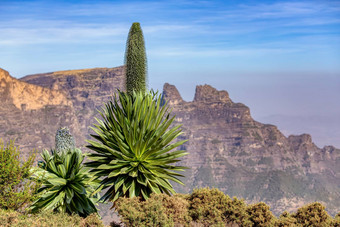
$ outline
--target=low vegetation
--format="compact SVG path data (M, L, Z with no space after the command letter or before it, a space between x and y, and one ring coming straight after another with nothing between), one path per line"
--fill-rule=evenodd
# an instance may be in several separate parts
M151 194L150 198L146 200L141 199L141 197L125 198L123 197L117 200L116 209L120 217L121 223L112 223L111 226L117 226L121 225L128 226L276 226L280 227L289 226L340 226L340 213L333 218L327 214L323 205L317 202L309 204L300 208L294 213L283 212L277 219L271 212L269 206L262 202L255 204L248 205L242 200L230 197L217 189L203 188L195 189L190 195L175 194L171 196L164 194ZM39 194L36 193L39 183L31 180L32 173L26 169L33 165L32 158L34 154L25 161L20 160L20 150L11 142L6 145L2 142L0 143L1 173L1 181L2 179L0 198L1 203L0 216L0 226L104 226L102 222L96 213L92 212L84 217L80 217L75 210L67 213L59 209L41 210L36 213L30 213L31 209L26 209ZM4 187L11 186L14 190Z
M83 218L77 215L71 215L64 213L58 213L51 211L46 211L35 214L24 214L16 211L8 210L4 210L0 209L0 226L5 227L28 227L32 226L47 227L66 227L64 226L71 227L92 227L96 226L100 227L104 227L104 225L97 214L92 214L85 218Z
M31 202L38 197L34 195L40 185L35 181L30 179L33 173L31 170L36 156L36 152L32 152L26 160L22 160L20 157L20 152L19 148L14 145L14 141L10 141L10 142L6 144L0 139L0 209L22 210Z
M248 205L242 200L235 198L232 199L227 195L217 189L203 188L199 189L195 189L191 195L180 195L168 196L163 194L159 195L153 194L147 201L143 201L137 198L122 198L118 200L118 206L117 210L124 226L221 226L247 226L245 227L262 226L284 227L295 226L301 227L308 226L312 226L317 227L321 226L333 227L340 226L340 213L334 218L328 215L323 205L317 202L309 204L298 209L296 213L283 212L278 218L273 215L269 206L262 202Z

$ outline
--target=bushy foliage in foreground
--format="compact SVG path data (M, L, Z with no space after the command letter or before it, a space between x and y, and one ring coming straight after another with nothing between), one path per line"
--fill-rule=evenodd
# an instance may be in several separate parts
M195 189L188 199L190 205L189 210L191 216L194 221L208 226L211 225L224 225L225 223L232 224L236 224L244 226L251 226L251 222L249 220L249 216L247 212L247 206L242 199L241 201L235 197L232 199L227 195L217 189L202 188L200 189Z
M117 210L121 218L121 221L127 226L173 226L175 223L187 226L189 222L190 224L191 218L188 210L189 204L187 200L178 195L170 196L163 194L152 194L150 198L145 201L141 201L140 198L135 197L133 198L122 198L118 200L117 206Z
M311 226L340 227L340 213L333 218L325 211L325 207L317 202L306 205L300 208L294 213L283 212L279 218L274 217L266 204L261 202L256 204L248 205L242 200L236 198L232 199L217 189L201 188L203 189L195 189L193 193L189 195L176 194L172 196L164 194L151 194L150 198L145 201L139 197L129 198L120 198L117 203L117 209L122 222L126 226L257 226L294 227ZM85 174L88 170L80 168L83 157L80 150L72 150L49 154L46 150L43 155L45 161L40 164L42 171L46 171L45 179L42 191L47 189L49 184L50 188L33 206L44 204L53 209L33 214L22 213L23 209L35 198L34 192L37 184L28 179L33 172L29 171L33 163L34 155L33 153L27 161L20 161L19 156L20 152L13 142L5 145L0 140L0 190L0 226L103 226L97 215L92 213L93 210L84 215L87 205L84 204L84 199L80 199L79 204L84 213L73 211L65 205L63 209L60 205L74 203L86 194L78 194L87 190L88 184L84 183L75 184L73 198L68 196L67 187L64 181L72 178L80 180L90 180ZM55 213L51 210L59 210L74 214L71 216L62 212ZM88 216L84 219L78 215ZM59 190L65 188L65 193ZM76 204L75 209L81 209ZM72 168L64 167L69 164ZM72 174L72 170L78 172ZM64 196L62 200L60 195Z
M266 204L262 202L259 203L253 204L249 206L248 205L247 211L248 212L250 221L253 223L253 226L263 227L272 226L275 221L275 217L274 216L270 210L270 207Z
M228 197L222 192L217 189L201 188L203 189L195 189L188 199L190 203L189 211L191 216L195 222L197 222L208 225L217 224L221 224L225 222L225 213L227 208L230 201L229 195Z
M36 154L35 152L30 154L26 161L20 160L20 152L19 148L14 145L14 140L6 144L0 139L0 209L9 209L20 210L26 207L28 203L29 203L35 199L34 195L33 195L39 186L36 182L29 179L32 174L31 170Z
M103 223L96 214L92 214L85 218L81 218L80 216L76 215L70 215L63 213L55 213L51 211L47 211L39 213L33 214L24 214L14 211L8 210L4 210L0 209L0 226L7 227L17 227L28 226L51 227L63 227L67 226L73 227L71 226L78 227L88 227L92 226L104 227Z
M275 226L280 227L291 227L296 226L296 220L289 212L285 211L284 211L276 221L275 224Z
M203 189L197 189L190 195L182 195L168 196L163 194L159 195L152 195L147 201L143 201L137 198L122 198L117 201L117 210L120 216L122 223L126 226L231 226L250 226L248 227L258 226L291 227L296 226L300 227L305 226L323 226L338 227L340 223L340 216L336 216L333 220L327 213L324 207L319 203L313 203L300 208L296 213L283 212L281 216L277 218L269 211L269 206L262 202L248 205L242 200L235 198L232 199L217 189L201 188Z
M334 218L331 223L332 226L336 227L340 227L340 211Z
M145 201L141 201L139 197L129 198L122 198L118 201L117 206L117 210L121 218L121 221L127 226L173 226L174 224L172 218L167 215L163 206L162 202L153 196Z
M325 206L317 202L316 202L309 204L302 207L298 209L296 213L293 215L296 220L298 224L304 227L314 226L325 227L331 226L332 220L332 219L328 214L325 209Z

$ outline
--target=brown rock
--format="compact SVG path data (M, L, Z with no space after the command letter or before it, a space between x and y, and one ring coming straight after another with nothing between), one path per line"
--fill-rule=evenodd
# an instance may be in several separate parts
M66 96L62 92L55 90L47 89L40 86L33 85L16 79L10 76L8 72L0 68L0 97L3 102L10 102L19 109L26 110L33 110L40 109L48 105L72 105L72 102L68 100Z
M163 87L163 98L171 103L168 104L175 105L183 103L183 100L177 89L174 85L171 85L167 83L165 83Z
M209 85L199 85L201 86L196 86L196 89L194 98L194 102L214 102L231 103L228 92L226 91L218 91L214 88Z

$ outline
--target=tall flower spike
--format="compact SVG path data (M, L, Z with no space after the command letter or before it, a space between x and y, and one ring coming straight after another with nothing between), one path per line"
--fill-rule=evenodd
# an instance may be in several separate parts
M147 88L147 59L146 55L145 44L142 30L139 23L133 23L130 29L127 40L126 45L125 59L126 71L126 90L128 94L132 95L133 91L138 92L145 92Z
M75 148L75 143L74 139L72 135L67 127L62 127L57 130L57 132L55 138L56 149L55 149L57 153L65 152L69 150L74 150Z

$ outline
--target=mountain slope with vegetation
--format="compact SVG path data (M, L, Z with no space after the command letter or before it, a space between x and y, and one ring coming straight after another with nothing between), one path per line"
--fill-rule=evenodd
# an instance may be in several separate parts
M176 115L176 122L183 125L184 134L179 139L190 141L180 147L188 151L189 155L180 163L191 168L185 172L184 182L187 186L174 186L177 191L185 193L189 192L194 188L209 186L216 187L231 196L236 196L245 198L247 202L254 202L263 201L270 205L273 212L278 214L285 210L295 210L308 202L319 201L325 204L329 212L333 215L339 211L340 203L339 187L340 183L340 150L330 146L319 148L312 142L311 137L307 134L286 137L274 126L259 123L252 119L249 108L243 104L233 102L226 91L219 91L207 85L197 87L195 97L192 102L184 102L174 85L165 84L163 94ZM71 103L70 105L50 103L38 109L26 109L18 108L8 97L6 104L0 106L0 137L6 140L15 139L25 153L33 149L38 149L40 153L43 148L48 149L54 146L54 134L59 127L68 126L74 135L78 147L84 147L90 131L89 128L94 122L93 116L99 116L96 110L100 108L117 89L124 90L123 67L115 68L101 68L81 70L74 70L32 75L19 79L40 88L61 92ZM8 79L0 78L1 83L12 83ZM1 91L0 97L5 97Z

